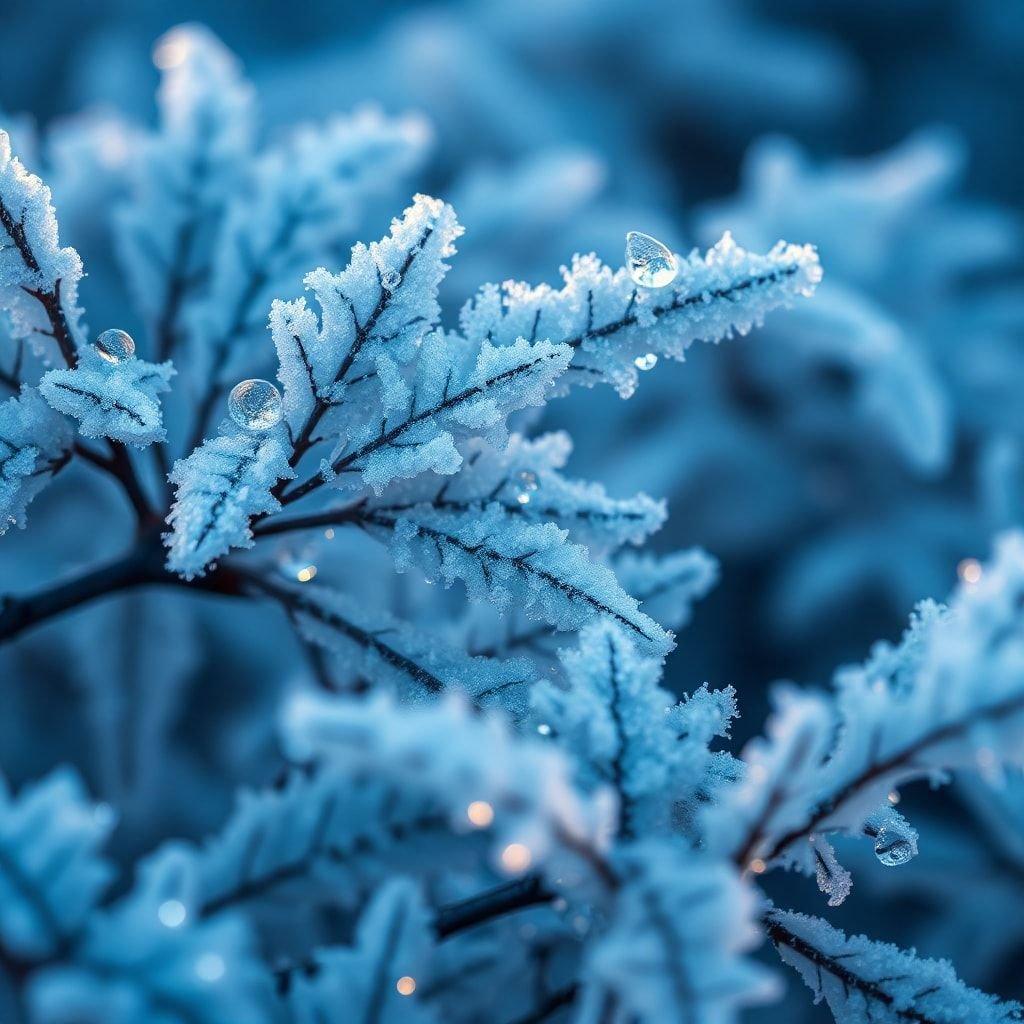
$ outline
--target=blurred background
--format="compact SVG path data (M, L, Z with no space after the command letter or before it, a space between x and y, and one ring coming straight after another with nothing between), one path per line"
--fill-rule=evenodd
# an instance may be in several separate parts
M995 531L1024 521L1024 250L1023 246L1024 4L999 0L477 0L430 3L251 0L245 4L95 0L87 5L6 0L0 11L0 117L30 167L49 170L65 241L81 249L90 275L82 290L91 325L130 324L96 183L114 194L133 124L153 123L159 36L178 21L201 20L238 54L258 91L264 137L373 101L390 113L418 111L433 125L433 149L409 186L451 200L467 230L442 295L449 324L481 282L511 278L558 283L560 267L578 250L620 264L625 231L642 229L680 251L712 243L728 228L743 246L765 250L780 238L819 246L826 278L816 298L745 338L692 349L685 365L659 365L625 403L609 390L583 391L549 407L539 427L568 429L575 442L571 474L602 480L617 496L640 490L669 499L670 522L654 541L656 551L701 544L721 562L721 582L697 610L667 668L672 688L734 684L741 695L740 741L761 727L772 680L824 684L837 664L863 658L876 638L897 639L917 599L944 596L959 576L971 581ZM287 637L266 651L250 613L219 608L214 621L168 596L87 610L82 631L47 630L19 645L3 668L41 680L34 694L15 694L8 722L45 721L56 749L86 743L74 719L49 721L50 700L71 701L102 732L135 701L164 701L152 731L192 736L186 776L257 763L267 738L253 723L300 658ZM1024 926L984 924L1022 890L1024 834L984 824L1024 819L1017 782L999 798L966 791L924 801L914 819L923 834L922 856L898 878L872 869L836 922L855 929L886 908L887 938L953 959L968 980L1006 995L1021 995L1013 969ZM87 524L100 482L82 477L73 495L48 493L34 506L32 527L0 561L3 575L81 565L110 540L66 529L77 515ZM101 695L111 670L94 641L147 616L176 636L177 662L145 667L146 651L118 651L135 666L131 694ZM31 730L0 725L5 769L16 778L48 768L53 753L31 741ZM217 821L231 790L221 801L167 812L189 834ZM81 112L120 126L99 149L82 128ZM385 231L396 204L363 229L369 239ZM103 492L117 534L117 496Z

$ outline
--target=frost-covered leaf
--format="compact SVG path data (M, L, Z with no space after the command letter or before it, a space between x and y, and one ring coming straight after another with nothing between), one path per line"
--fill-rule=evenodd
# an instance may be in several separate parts
M320 315L303 300L274 303L269 320L280 363L278 377L284 387L285 416L296 436L314 439L340 432L333 409L348 400L352 385L375 370L374 359L385 351L391 360L403 363L412 358L420 341L436 326L440 313L437 297L438 287L447 269L444 260L455 252L454 242L462 232L451 206L419 194L408 209L392 223L390 234L377 243L354 245L348 267L334 276L321 267L306 276L305 284L315 295Z
M70 364L75 362L83 331L77 304L79 283L83 275L81 258L73 248L59 246L58 226L49 188L36 176L27 172L19 160L12 155L8 134L0 129L0 305L7 311L13 338L28 340L41 355L48 359L55 357L47 338L55 342L64 361Z
M24 527L26 507L67 460L75 437L67 420L51 409L35 389L23 387L19 395L0 404L0 536L12 525Z
M485 341L477 354L460 339L437 331L422 340L409 382L388 355L377 358L380 400L369 421L351 430L322 465L320 473L290 495L293 500L329 480L338 488L367 485L379 494L392 480L410 478L428 471L443 475L455 473L463 462L456 444L457 437L480 433L494 438L503 434L505 417L520 409L545 402L552 384L564 371L572 354L566 346L542 342L531 344L522 339L506 348L497 348Z
M532 677L529 663L525 659L501 660L494 658L472 657L423 629L418 629L382 611L375 611L336 589L316 585L284 587L274 584L272 593L283 603L308 639L337 653L347 673L375 684L392 684L406 700L418 700L450 690L462 693L479 705L500 707L521 713Z
M100 850L113 827L115 818L109 806L89 804L80 778L73 770L61 767L36 784L26 786L15 798L0 779L0 945L17 958L39 960L63 947L83 925L114 874L112 865L101 857Z
M575 630L597 619L607 618L621 625L644 654L662 656L673 646L672 636L639 610L638 603L623 590L609 569L590 560L586 548L567 542L565 531L552 524L533 524L509 513L497 503L465 512L441 511L425 505L398 512L375 508L371 503L353 512L353 518L370 531L390 541L400 571L415 563L431 578L463 581L472 600L488 600L502 610L515 606L533 618L544 620L562 630Z
M691 853L672 844L651 842L633 848L623 859L624 882L617 895L610 929L586 951L582 977L583 988L576 1020L581 1024L634 1021L640 1024L663 1024L668 1021L687 1021L693 1024L729 1024L739 1019L740 1008L768 1001L776 992L773 975L744 955L757 944L760 932L754 920L759 898L725 864Z
M155 56L163 72L158 97L159 127L139 146L131 168L132 194L117 211L116 223L120 259L137 304L155 332L157 358L166 358L178 336L182 306L210 272L211 247L228 198L242 187L243 162L251 156L254 131L252 87L244 80L237 60L207 28L190 23L173 28L156 43Z
M654 289L638 288L625 267L615 271L602 265L595 256L576 257L565 272L562 289L522 284L488 285L464 308L461 320L463 332L471 340L489 339L496 344L509 344L518 337L551 339L569 345L575 353L567 381L588 385L601 380L612 384L625 397L634 391L638 375L635 361L650 352L681 360L693 340L718 341L736 332L745 333L775 307L790 305L799 295L809 295L821 278L821 269L813 247L779 244L765 256L742 250L728 234L702 257L696 251L680 261L679 275L669 287Z
M716 737L725 736L737 711L733 690L709 691L706 686L679 702L661 686L660 661L640 656L625 630L608 622L583 629L578 648L560 653L567 685L545 681L537 684L533 699L533 717L571 753L578 766L578 781L588 790L599 784L611 786L618 794L619 835L624 839L678 831L694 839L693 826L697 807L713 799L718 788L736 776L737 764L730 754L710 751L709 744Z
M133 358L111 363L92 350L84 349L76 368L49 370L39 383L40 393L54 409L78 420L80 433L88 437L105 437L141 448L165 438L158 394L168 390L175 368L168 362L157 364Z
M318 949L309 968L295 976L287 995L295 1024L345 1024L357 1020L373 1021L377 1024L426 1024L438 1020L415 993L427 989L431 951L434 943L431 918L416 886L407 880L395 879L380 890L360 917L352 946Z
M305 268L335 258L334 250L359 224L359 216L368 200L389 190L422 159L430 136L426 123L415 117L391 119L368 107L349 116L333 118L324 125L301 127L290 140L261 156L254 169L250 185L232 197L215 243L217 255L208 291L189 313L196 358L214 380L230 369L235 354L251 359L254 334L266 330L266 310L273 299L293 294ZM327 275L322 271L309 277L316 289ZM298 343L293 340L287 351L298 355Z
M253 543L250 522L254 515L276 511L281 506L271 492L277 481L294 476L287 461L291 448L284 425L280 425L266 432L231 430L205 442L188 457L177 462L170 475L171 482L177 485L174 502L167 520L172 530L164 537L168 550L167 568L189 579L203 575L209 565L233 547L250 547Z
M530 439L513 433L503 447L490 444L481 438L472 438L459 449L464 461L457 474L440 482L426 474L409 481L396 481L368 505L374 509L396 513L421 505L444 511L468 513L497 503L512 518L534 523L554 522L593 551L630 543L639 544L662 525L666 516L665 504L642 494L622 499L610 498L600 484L568 479L561 472L571 452L571 442L565 433L557 432Z
M899 649L880 645L866 664L837 672L835 697L782 689L766 740L753 742L743 756L748 766L745 779L718 808L707 812L711 845L732 853L741 863L806 862L805 844L818 833L870 834L873 817L890 791L915 778L943 781L952 770L976 771L997 779L1001 765L1024 763L1024 630L1020 611L1024 601L1024 536L1012 532L999 539L994 560L983 569L979 581L961 584L947 612L927 603L914 618ZM898 838L904 845L894 856L883 841L878 859L893 865L905 862L917 845L912 829Z
M891 944L873 941L862 935L849 937L820 919L788 911L770 910L764 925L782 960L797 970L818 1001L825 1000L839 1024L861 1024L866 1020L887 1024L961 1024L967 1020L981 1024L1007 1024L1020 1020L1021 1009L1016 1003L1004 1002L960 982L949 962L925 959Z
M639 601L647 614L667 628L679 630L689 622L694 603L704 597L718 583L719 569L718 562L701 548L690 548L662 556L625 551L614 560L613 568L624 589Z
M137 886L113 907L92 917L72 960L37 973L29 984L28 997L33 1019L41 1024L139 1024L143 1021L164 1024L218 1024L235 1019L260 1024L276 1021L267 971L258 957L249 929L237 918L225 914L210 922L182 916L160 871L161 864L142 868Z

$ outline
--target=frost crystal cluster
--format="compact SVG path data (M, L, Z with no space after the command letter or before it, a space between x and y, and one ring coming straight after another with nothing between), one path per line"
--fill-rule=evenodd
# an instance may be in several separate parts
M725 233L708 251L677 255L649 235L631 232L621 268L582 254L567 261L560 284L483 283L457 316L438 297L464 229L445 199L407 192L431 142L423 121L364 110L263 143L254 123L255 97L235 59L208 31L183 26L159 42L159 126L119 129L128 152L113 188L112 241L134 301L115 323L87 323L79 292L84 261L61 240L52 192L0 136L0 381L0 520L7 544L30 543L59 517L119 516L121 551L82 565L90 537L43 582L4 579L0 642L7 643L68 612L86 617L88 637L64 653L77 663L87 713L68 735L67 766L39 765L39 781L0 789L0 1017L46 1024L408 1024L570 1020L587 1024L724 1024L781 992L781 971L752 956L766 942L844 1022L1012 1022L1019 1009L964 985L952 968L773 903L762 883L778 868L807 874L835 906L853 887L837 851L861 838L887 868L905 864L928 842L893 806L898 787L963 773L993 780L1024 761L1024 536L1009 532L945 606L922 603L898 647L882 646L823 690L778 686L764 738L729 752L738 698L727 684L677 697L662 686L663 661L717 575L716 561L697 548L658 556L636 551L666 520L665 502L573 477L569 436L537 430L537 409L577 388L608 384L626 399L655 364L682 359L693 341L722 342L811 297L822 275L814 247L781 242L751 253ZM258 673L252 637L266 628L297 653L273 697L186 685L215 628L226 629L246 674ZM247 726L216 734L209 757L173 755L169 735L212 728L181 707L251 704ZM265 766L245 778L233 806L190 813L182 793L230 770L233 758ZM46 663L25 656L7 690L39 681ZM112 514L98 480L120 488L129 506ZM115 693L104 658L117 659L132 687ZM110 123L98 122L83 147L109 145ZM365 231L383 208L399 213L383 233ZM100 753L83 769L83 732Z

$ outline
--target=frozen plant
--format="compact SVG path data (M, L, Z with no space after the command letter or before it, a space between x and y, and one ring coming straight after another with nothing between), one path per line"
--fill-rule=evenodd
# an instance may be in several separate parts
M81 650L109 645L135 664L140 731L127 765L170 734L163 682L175 672L182 612L151 601L221 597L223 617L271 605L295 628L309 661L275 692L275 743L259 727L222 745L264 744L272 786L245 786L213 839L175 839L134 786L162 771L198 792L211 777L187 757L129 772L107 748L100 763L58 768L16 792L0 789L0 965L4 1019L55 1024L504 1021L723 1022L779 992L775 974L747 956L766 936L843 1021L1012 1021L1018 1009L962 985L949 965L920 959L769 903L758 880L776 866L811 872L834 905L851 889L830 837L868 835L883 865L902 865L918 850L918 833L886 801L894 787L964 769L988 776L1024 760L1024 537L1006 535L993 561L944 608L924 604L899 649L880 648L862 668L842 670L831 694L781 690L767 737L738 758L720 747L738 710L732 690L704 687L678 701L660 686L663 660L717 567L698 550L658 558L630 552L665 522L664 505L644 495L622 498L567 475L568 438L530 435L530 410L581 385L611 384L625 399L658 358L681 358L694 340L720 342L813 291L821 275L814 249L780 242L761 256L724 237L706 253L674 254L648 238L641 265L614 269L587 255L573 258L560 286L485 285L446 329L437 293L462 230L448 203L417 194L381 240L342 251L345 228L416 165L428 137L420 121L365 113L309 128L262 151L250 121L254 99L233 58L207 31L183 27L159 43L161 121L157 132L138 137L115 220L119 251L147 334L140 344L115 325L92 337L78 302L83 261L61 242L49 190L0 142L0 296L3 302L3 380L13 393L0 409L0 511L5 524L25 527L32 502L83 463L122 487L135 520L125 552L7 598L0 607L0 643L114 595L138 595L131 619L109 621ZM403 582L386 601L383 569L359 571L369 547L393 560ZM114 713L102 681L92 683L96 730ZM475 611L420 586L460 583ZM111 799L92 803L81 775L103 778ZM294 566L293 539L315 537L312 558ZM338 533L354 539L340 559L325 550ZM208 688L180 700L216 701Z

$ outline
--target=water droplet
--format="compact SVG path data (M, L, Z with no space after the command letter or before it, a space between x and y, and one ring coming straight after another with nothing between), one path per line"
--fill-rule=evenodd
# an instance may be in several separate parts
M542 735L547 736L551 734L551 726L547 723L541 723L537 725L537 732Z
M183 924L187 915L187 911L185 905L177 900L167 900L158 907L157 914L158 918L163 925L168 928L176 928Z
M212 983L221 979L226 971L226 966L222 957L215 953L206 953L197 959L195 967L196 974L204 981Z
M878 859L883 865L893 867L901 866L909 862L917 853L916 835L912 832L908 834L890 825L884 825L875 839L874 851Z
M387 269L381 272L381 281L383 288L389 291L394 291L398 286L401 280L401 275L396 269Z
M530 492L536 491L539 486L536 474L530 471L523 471L519 473L519 478L521 485L523 491Z
M233 421L246 430L262 431L271 429L280 422L282 415L282 399L279 391L272 383L261 379L249 379L241 382L232 389L228 402L229 413Z
M678 271L678 263L672 252L658 240L642 232L629 232L626 237L626 264L635 283L645 288L659 288L667 286L676 278Z
M136 346L132 337L125 331L118 329L110 329L101 333L95 341L94 346L98 354L105 360L115 365L135 357Z
M645 355L638 357L634 360L634 364L639 371L650 371L657 365L658 357L656 353L646 353Z

